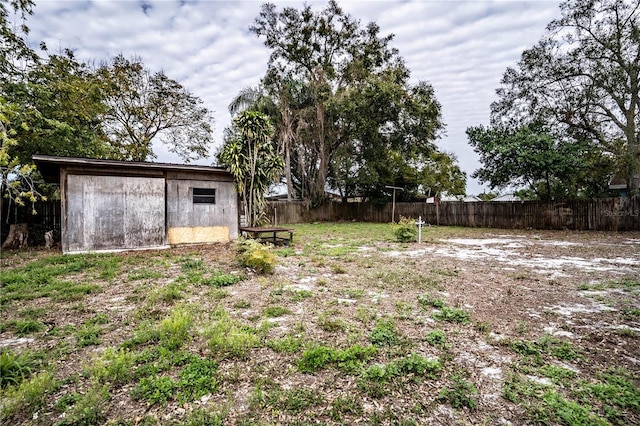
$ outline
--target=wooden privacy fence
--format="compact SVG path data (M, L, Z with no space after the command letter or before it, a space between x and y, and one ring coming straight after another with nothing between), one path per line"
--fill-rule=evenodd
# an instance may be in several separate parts
M435 225L513 229L557 229L616 231L640 230L640 196L631 198L614 198L549 202L532 201L516 202L442 202L438 204L418 203L395 203L395 221L401 216L416 218L420 216L425 222ZM288 202L279 201L268 203L267 214L273 223L282 224L308 223L327 221L354 221L383 223L392 221L392 204L378 205L367 203L352 203L328 202L316 208L308 209L303 202Z

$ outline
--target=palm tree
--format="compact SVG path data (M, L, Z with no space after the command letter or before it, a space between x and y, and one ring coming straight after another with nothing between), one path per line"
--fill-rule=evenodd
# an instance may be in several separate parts
M237 114L234 120L232 129L227 133L224 145L218 157L219 162L235 177L237 189L242 197L243 207L248 226L256 226L268 220L263 212L266 205L265 195L269 187L282 174L283 163L274 146L274 129L268 116L260 112L246 110Z

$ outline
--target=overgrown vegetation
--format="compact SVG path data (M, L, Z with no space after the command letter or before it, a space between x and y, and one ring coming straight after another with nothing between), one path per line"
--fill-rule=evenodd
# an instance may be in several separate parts
M516 424L637 424L639 417L638 373L617 353L634 348L636 336L613 328L605 334L573 338L542 331L538 321L560 323L564 333L580 331L549 308L540 307L540 319L523 315L501 324L501 312L482 311L486 293L472 303L464 298L484 271L452 261L388 255L410 249L396 241L388 224L344 224L296 225L296 243L286 250L270 251L283 273L263 274L240 265L234 244L110 255L61 256L44 252L20 252L3 258L2 278L8 277L10 293L2 303L1 340L8 343L0 352L3 424L229 424L267 424L277 417L280 424L412 424L445 423L463 413L475 425L502 417ZM546 284L529 270L517 284L556 294L561 284L569 291L591 290L618 310L599 313L607 322L633 329L637 325L637 280L631 275L589 281L586 290L576 282ZM476 235L486 231L431 227L433 238ZM97 292L70 292L78 285L96 286ZM511 292L495 292L490 297L517 297L519 287ZM497 278L493 269L484 284Z

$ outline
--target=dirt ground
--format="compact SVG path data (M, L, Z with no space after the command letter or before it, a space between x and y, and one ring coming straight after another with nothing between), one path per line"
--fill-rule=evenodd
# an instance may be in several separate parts
M96 278L95 271L69 276L74 280L86 279L100 283L102 291L72 302L52 302L50 298L14 301L3 307L2 320L6 325L27 308L45 308L39 319L49 330L21 337L6 326L0 336L0 346L5 350L43 349L52 353L65 342L71 349L55 352L55 376L66 383L52 394L36 416L20 420L25 424L56 424L69 415L53 408L66 393L86 391L90 380L82 375L83 367L110 347L116 347L131 337L144 318L161 320L178 302L195 308L199 315L187 350L205 357L218 357L220 386L217 392L190 403L151 404L131 397L136 381L111 386L101 421L116 424L166 424L185 421L196 407L222 414L222 424L519 424L543 423L527 409L543 395L523 397L520 402L505 399L505 384L517 372L570 398L572 384L597 381L600 373L612 369L625 370L638 390L640 369L640 233L609 233L449 229L425 229L422 244L393 242L388 235L360 236L317 225L297 226L295 245L275 248L278 264L273 275L257 274L236 265L233 244L114 254L122 263L113 279ZM303 350L320 345L338 348L369 344L371 333L380 319L392 320L402 343L382 347L363 367L394 362L410 353L441 361L443 368L436 379L397 378L383 384L383 393L371 394L363 384L362 375L330 366L309 374L298 369ZM212 312L221 309L244 324L256 327L268 323L268 331L245 358L218 356L202 335ZM521 367L526 363L512 342L537 342L544 336L568 343L580 356L570 359L545 356L544 363L576 372L578 379L564 387ZM249 278L213 294L209 286L185 285L176 301L158 301L157 292L180 279L185 258L201 260L208 267ZM73 337L62 334L51 336L50 329L81 325L101 312L109 318L97 345L73 348ZM467 391L474 404L458 406L442 395L455 375L462 375L478 392ZM268 397L294 389L309 389L320 398L293 409L285 397ZM439 300L447 306L470 313L468 322L439 321L440 305L423 301ZM30 255L3 255L3 268L19 268L49 253L40 252ZM298 351L276 351L264 342L277 342L289 337L304 342ZM625 422L640 422L638 406L617 407ZM436 329L446 334L446 346L433 346L425 337ZM158 270L158 277L138 279L131 276L144 269ZM266 309L274 306L285 308L281 315L268 315ZM578 424L547 416L549 424ZM338 401L355 400L351 409L340 406ZM604 415L596 405L591 414Z

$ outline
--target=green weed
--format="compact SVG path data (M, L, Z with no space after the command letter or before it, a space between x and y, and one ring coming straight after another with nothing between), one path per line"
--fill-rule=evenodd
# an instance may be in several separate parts
M19 353L15 353L9 350L3 349L0 353L0 390L8 386L14 386L18 385L30 377L33 372L40 366L41 362L38 356L33 351L26 351Z
M136 364L136 355L123 347L118 349L109 347L85 369L85 374L95 379L101 383L125 384L131 381L134 377L134 368Z
M365 293L366 292L362 289L358 289L349 288L342 290L345 296L351 299L359 299L363 297Z
M450 384L442 389L439 395L439 398L448 402L453 408L460 408L467 407L472 410L476 409L478 392L474 385L474 384L458 373L453 375L450 380Z
M218 385L217 375L218 365L214 360L194 357L194 359L187 363L180 373L178 385L180 389L180 393L178 399L181 402L190 402L196 400L205 395L216 392Z
M95 325L89 325L85 324L76 331L76 342L78 348L82 348L87 346L98 345L101 343L99 336L101 332L101 328Z
M42 371L24 380L15 387L8 388L4 394L0 408L0 417L8 424L13 423L8 421L16 416L29 417L43 405L47 395L56 389L58 385L52 372L47 371Z
M405 243L417 241L417 228L415 219L405 217L401 216L399 222L396 224L392 224L393 234L397 242Z
M279 317L290 314L292 312L288 309L283 307L277 306L269 306L263 310L263 313L266 317L271 318Z
M178 385L174 379L166 376L143 377L139 383L131 392L131 396L135 399L141 399L153 404L159 403L165 405L168 401L172 399L174 394L178 388Z
M290 300L293 302L299 302L305 299L313 296L312 292L308 290L292 290L291 292L292 294Z
M275 255L270 251L268 247L254 240L238 239L236 245L238 252L237 258L240 264L259 273L265 273L272 274L275 268L277 261Z
M333 313L327 312L329 313L322 313L318 316L317 321L318 325L323 331L330 332L338 332L346 330L346 324L339 318L332 314Z
M458 308L454 308L446 306L443 306L439 311L431 314L431 317L437 320L455 323L467 324L469 320L470 316L469 312Z
M369 341L373 344L377 346L385 346L392 345L398 342L399 338L399 335L396 329L395 325L391 319L382 319L377 321L376 326L369 335Z
M251 303L249 301L243 300L241 300L234 303L233 306L236 309L247 309L251 307Z
M427 294L418 297L418 302L420 306L428 310L431 308L435 308L440 309L444 308L446 304L444 300L440 298L434 298Z
M261 337L255 329L241 324L231 319L226 312L221 312L214 322L207 327L204 334L208 340L209 347L214 352L224 356L235 358L244 358L250 349L259 346L261 341Z
M68 412L64 419L59 425L91 425L103 423L106 418L106 406L110 397L107 384L102 386L93 386L86 391L83 396L77 395L74 399L74 404Z
M17 320L10 322L10 326L15 332L17 336L23 336L35 333L42 331L46 328L42 322L35 320L29 319L24 320Z
M191 312L187 309L183 307L177 307L171 311L171 314L161 322L158 328L158 334L161 345L168 349L177 349L179 348L190 339L190 330L194 320Z
M446 336L443 330L432 330L427 334L425 339L430 345L438 347L443 347L446 343Z
M292 336L287 336L277 340L268 340L266 343L267 347L271 348L273 351L281 353L297 353L303 348L304 344L304 339L298 337Z
M357 345L345 349L339 350L324 346L320 346L314 347L303 352L302 358L298 361L298 371L305 373L312 373L320 369L326 368L331 365L334 365L340 369L348 373L354 373L361 369L365 362L375 355L376 350L373 346L365 347Z
M343 424L343 416L348 415L359 417L364 413L363 405L361 400L354 396L339 396L332 400L330 414L332 419Z
M242 275L234 274L228 274L221 272L216 272L212 273L209 277L200 279L199 284L204 285L210 286L218 288L230 286L240 282L246 279L246 277Z

